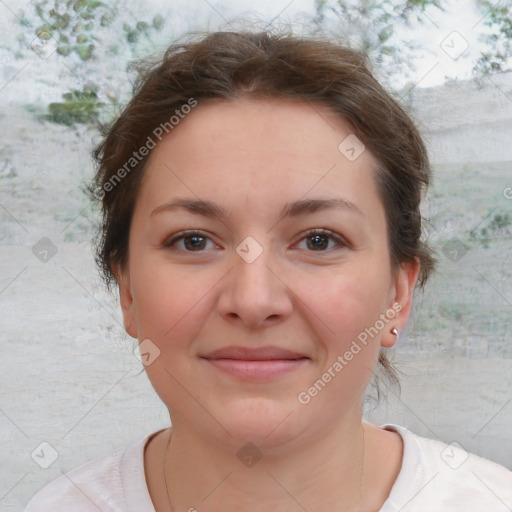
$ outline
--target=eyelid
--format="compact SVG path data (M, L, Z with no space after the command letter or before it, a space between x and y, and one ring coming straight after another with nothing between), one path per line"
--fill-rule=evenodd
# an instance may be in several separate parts
M322 235L327 236L331 238L336 241L337 247L329 250L323 251L307 251L310 252L328 253L337 248L344 247L352 247L352 244L344 237L326 228L313 228L303 233L297 243L311 236L318 235Z
M344 247L352 247L352 244L344 237L326 228L312 228L301 234L299 240L293 245L295 245L309 237L316 235L321 235L326 236L332 239L336 242L337 246L328 250L320 251L306 251L308 252L329 253L334 250ZM185 238L196 236L205 238L216 244L209 234L203 231L195 229L178 232L169 237L163 242L162 247L167 248L172 248L175 243ZM188 253L193 253L195 252L200 253L205 252L205 250L201 250L197 251L182 251Z
M212 238L209 234L203 231L195 229L190 230L185 230L174 234L165 239L161 246L164 248L172 248L175 243L185 238L190 237L196 236L205 238L211 241L215 244L214 240ZM200 253L205 251L182 251L190 253L196 252Z

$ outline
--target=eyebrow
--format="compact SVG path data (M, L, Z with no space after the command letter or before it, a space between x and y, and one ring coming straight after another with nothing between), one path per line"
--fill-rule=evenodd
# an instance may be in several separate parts
M336 208L342 208L365 217L362 211L358 208L356 204L341 198L330 198L328 199L305 199L285 204L281 212L281 217L293 217L315 212L321 210ZM184 209L190 213L202 215L208 217L218 217L225 220L227 213L222 207L211 201L196 199L177 198L155 208L150 215L151 216L164 211L171 211L180 208Z

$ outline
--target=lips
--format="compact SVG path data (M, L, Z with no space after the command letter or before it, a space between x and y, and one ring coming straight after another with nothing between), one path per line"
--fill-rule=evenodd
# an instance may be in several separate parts
M249 348L238 346L229 346L200 356L209 366L239 380L265 382L271 379L278 378L302 368L310 358L302 353L292 351L275 346L269 346L254 348Z
M238 346L231 346L219 349L201 356L202 357L209 360L228 359L247 361L260 361L283 360L288 360L309 359L306 355L301 353L295 352L275 346L269 346L254 348L249 348Z

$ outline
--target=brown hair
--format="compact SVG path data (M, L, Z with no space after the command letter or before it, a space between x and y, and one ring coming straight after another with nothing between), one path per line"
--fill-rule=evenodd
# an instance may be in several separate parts
M259 98L284 99L307 102L319 102L327 106L345 122L372 153L380 164L376 177L379 193L385 208L392 265L420 260L419 284L422 288L435 264L431 249L421 238L422 224L419 206L423 192L430 183L431 173L427 152L417 128L399 104L376 80L371 72L366 54L319 38L302 38L288 34L275 34L265 31L255 33L243 31L202 34L199 39L170 46L159 61L141 68L134 89L134 95L119 117L108 129L102 141L93 152L98 165L97 172L89 188L92 198L101 201L103 222L96 244L96 260L109 289L115 282L113 266L124 269L128 260L128 240L132 214L148 154L143 148L151 148L163 127L167 133L173 128L172 117L188 111L184 108L207 99L232 99L244 95ZM381 352L379 362L393 382L399 382L385 354Z

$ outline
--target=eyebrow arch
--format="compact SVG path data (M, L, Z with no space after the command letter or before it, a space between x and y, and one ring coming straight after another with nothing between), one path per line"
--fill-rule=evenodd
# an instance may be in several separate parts
M302 215L318 211L337 207L353 212L365 217L362 211L353 203L341 198L331 198L327 199L305 199L286 204L282 210L281 217L289 217ZM226 211L217 204L210 201L202 200L180 198L176 198L155 208L150 215L151 216L163 211L170 211L178 208L182 208L192 213L202 215L208 217L218 217L224 220L227 216Z

